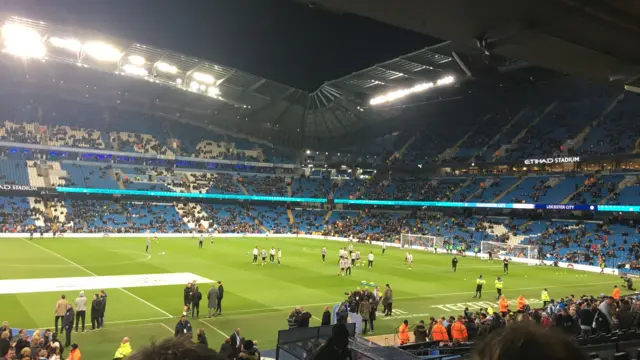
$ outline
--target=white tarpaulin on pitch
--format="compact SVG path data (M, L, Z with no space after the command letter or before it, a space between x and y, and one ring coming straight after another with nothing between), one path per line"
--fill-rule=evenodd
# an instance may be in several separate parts
M167 273L165 274L153 274L131 275L76 277L58 278L22 279L4 280L0 280L0 294L13 294L26 293L92 290L158 286L175 285L184 285L195 280L198 283L211 283L215 281L190 273Z

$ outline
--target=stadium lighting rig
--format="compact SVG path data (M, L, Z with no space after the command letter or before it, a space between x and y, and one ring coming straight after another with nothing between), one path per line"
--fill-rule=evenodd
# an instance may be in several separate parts
M140 52L133 48L122 47L123 41L106 41L102 36L94 38L80 34L74 35L73 31L52 27L45 23L17 17L5 17L0 24L0 44L2 52L21 59L54 60L103 71L112 71L119 75L136 77L171 86L181 90L193 92L227 102L236 106L248 107L222 97L220 85L224 79L218 79L203 66L196 68L181 68L185 64L171 55L161 54L162 50L151 49L150 52ZM186 63L193 63L192 59L186 58ZM150 60L147 56L156 57Z
M47 52L46 47L43 43L43 37L37 30L23 25L11 23L6 23L2 28L3 51L18 57L25 58L43 59Z
M374 97L368 102L373 106L382 104L392 102L396 100L404 98L410 95L423 92L435 87L439 87L451 84L456 81L453 76L448 76L438 80L435 82L430 82L420 83L408 88L391 91L385 94Z

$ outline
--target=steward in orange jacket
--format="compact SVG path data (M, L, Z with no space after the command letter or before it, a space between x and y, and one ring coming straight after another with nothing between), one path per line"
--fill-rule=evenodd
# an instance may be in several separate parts
M499 306L500 312L503 316L508 312L508 301L503 294L500 298L499 302Z
M462 316L458 316L457 320L451 327L451 334L454 342L464 342L468 341L468 334L466 326L464 324L463 318Z
M614 288L611 295L616 301L620 299L620 295L621 293L620 288L617 287L617 285L614 285Z
M445 343L449 343L449 337L446 329L443 325L443 324L442 320L438 320L437 324L434 325L431 331L431 337L433 341L439 341Z
M520 295L517 300L517 310L518 312L522 312L523 311L524 307L527 303L525 299L522 295Z
M410 339L409 331L408 320L404 320L403 324L399 327L398 332L398 336L400 341L400 345L403 345L409 343Z

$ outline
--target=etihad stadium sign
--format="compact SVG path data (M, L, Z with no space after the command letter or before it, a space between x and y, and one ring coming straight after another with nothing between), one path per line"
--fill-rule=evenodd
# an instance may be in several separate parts
M528 159L524 160L524 164L527 165L550 164L554 164L575 163L580 162L580 157L560 157L556 158L546 158L532 159Z

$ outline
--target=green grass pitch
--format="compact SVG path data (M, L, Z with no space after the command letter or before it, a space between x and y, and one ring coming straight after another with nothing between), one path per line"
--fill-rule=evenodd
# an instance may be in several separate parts
M194 329L204 327L211 347L216 348L238 326L246 338L257 340L261 349L274 348L278 330L287 328L286 317L294 306L301 305L314 315L311 325L318 325L324 305L332 307L346 297L342 293L360 286L361 281L373 282L382 287L388 282L394 290L394 316L385 319L381 315L375 325L377 334L389 334L406 318L412 323L430 316L455 315L466 307L475 310L495 300L493 281L497 275L504 279L504 294L511 300L522 294L536 306L542 288L547 287L553 299L568 295L609 293L620 280L613 276L512 263L509 275L503 275L501 261L491 264L484 260L461 257L456 274L450 270L450 255L437 255L414 249L414 266L410 271L404 264L404 250L389 247L383 257L379 246L355 244L364 259L371 249L376 256L374 268L356 267L350 277L337 276L337 253L343 242L277 237L216 238L212 246L206 238L204 249L198 249L196 238L163 238L151 245L150 256L145 255L145 238L41 238L36 240L0 238L0 278L5 279L18 279L190 272L206 278L223 281L225 288L223 316L213 319L192 320ZM104 329L73 334L73 341L79 344L86 358L97 359L112 357L123 335L130 337L134 349L148 344L150 340L171 336L178 316L182 310L182 285L108 290L108 304ZM32 293L0 295L1 320L7 320L13 328L51 328L54 320L54 305L61 294L57 292L37 292ZM261 248L280 247L283 253L282 265L252 266L250 252L256 244ZM473 299L475 278L482 273L487 281L483 299ZM328 249L327 262L322 264L320 252L324 245ZM73 302L77 292L66 292L68 299ZM202 284L201 291L205 297L210 285ZM200 310L206 312L206 301ZM88 296L96 291L85 291Z

